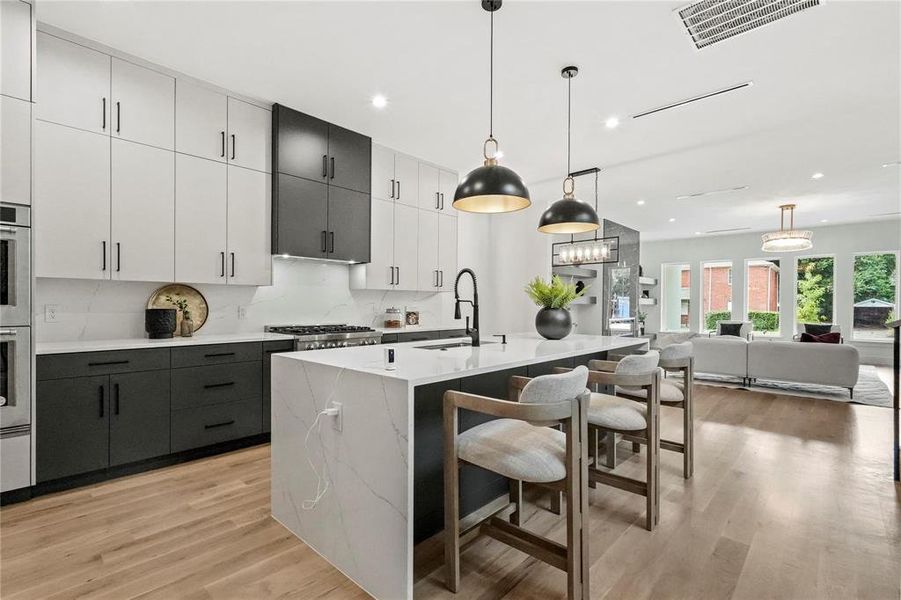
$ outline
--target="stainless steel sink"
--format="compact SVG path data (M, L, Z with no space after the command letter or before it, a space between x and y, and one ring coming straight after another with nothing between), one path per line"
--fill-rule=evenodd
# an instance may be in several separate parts
M452 348L467 347L471 346L471 342L468 341L464 342L454 342L422 346L417 346L413 348L419 349L436 350L446 350ZM497 342L484 341L480 343L483 345L496 343Z

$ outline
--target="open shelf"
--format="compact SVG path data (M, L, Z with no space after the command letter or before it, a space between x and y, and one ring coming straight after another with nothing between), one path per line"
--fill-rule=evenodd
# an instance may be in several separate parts
M562 276L563 277L574 277L580 279L592 279L597 277L598 272L595 270L573 266L554 266L552 270L553 274Z
M593 305L597 304L598 300L597 296L584 296L579 298L572 302L572 305Z
M657 299L655 298L647 298L641 297L643 298L639 298L639 304L641 305L652 306L657 304Z
M639 277L639 284L645 286L656 286L658 282L657 278L647 277Z

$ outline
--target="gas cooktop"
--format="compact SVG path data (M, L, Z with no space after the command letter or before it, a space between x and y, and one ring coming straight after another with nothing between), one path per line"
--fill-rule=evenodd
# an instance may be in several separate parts
M295 336L295 350L307 350L365 345L372 345L381 343L381 334L369 327L343 324L330 324L328 325L298 325L266 326L265 331Z

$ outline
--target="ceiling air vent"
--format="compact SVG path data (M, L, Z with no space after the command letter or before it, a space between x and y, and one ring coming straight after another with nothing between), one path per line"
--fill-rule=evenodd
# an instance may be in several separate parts
M678 10L678 15L697 48L701 49L738 35L745 33L820 4L820 0L701 0Z
M740 227L736 228L723 229L713 230L709 230L704 233L711 234L717 234L734 232L741 231L750 230L750 227Z

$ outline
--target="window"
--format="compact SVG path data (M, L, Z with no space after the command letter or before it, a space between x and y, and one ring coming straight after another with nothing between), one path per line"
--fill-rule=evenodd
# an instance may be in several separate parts
M796 316L799 327L803 323L834 323L834 257L804 257L797 260Z
M876 253L854 256L853 287L853 323L852 338L858 340L887 340L891 338L891 332L884 324L895 319L897 314L898 282L897 271L898 257L897 253Z
M727 261L713 261L702 263L702 295L703 321L705 331L712 331L716 329L717 321L732 320L732 263Z
M753 322L753 330L764 335L780 335L780 259L751 259L746 262L746 320Z
M661 268L661 331L689 331L691 272L689 264L663 264Z

